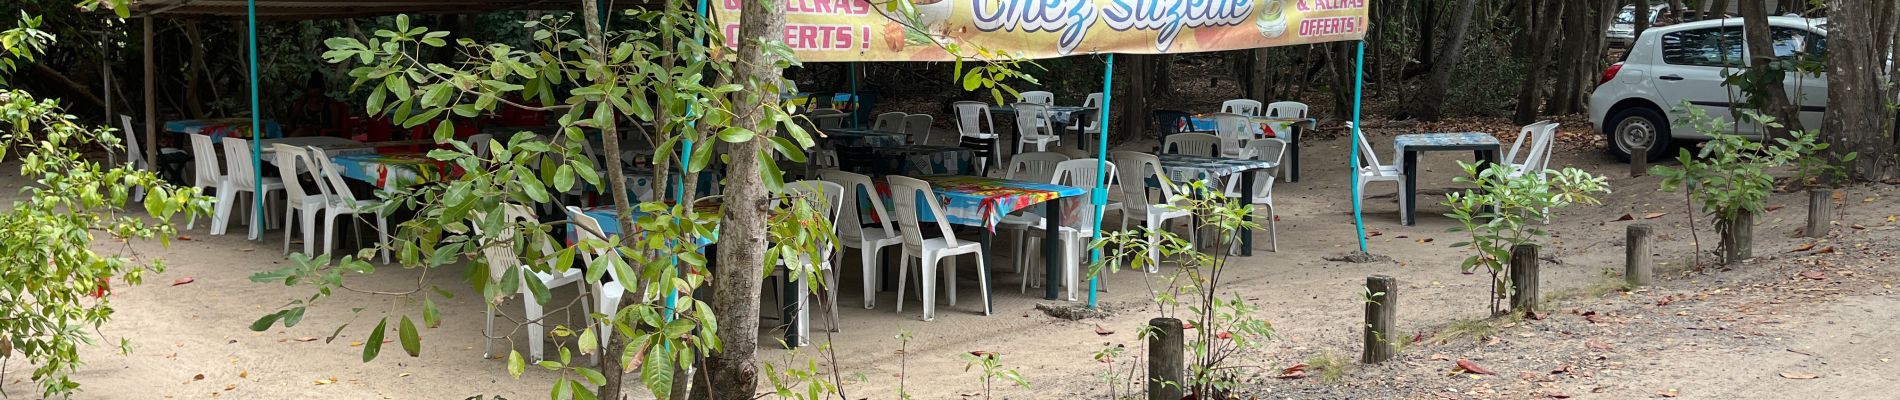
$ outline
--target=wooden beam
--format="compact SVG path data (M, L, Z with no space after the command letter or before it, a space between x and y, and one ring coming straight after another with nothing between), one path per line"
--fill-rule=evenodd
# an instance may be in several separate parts
M144 112L145 130L147 137L144 143L147 160L156 166L159 161L157 133L161 129L157 121L155 90L156 75L153 27L155 20L149 17L143 19L143 66Z

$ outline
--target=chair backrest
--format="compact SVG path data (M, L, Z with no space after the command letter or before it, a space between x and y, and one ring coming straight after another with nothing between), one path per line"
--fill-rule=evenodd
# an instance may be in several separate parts
M227 178L231 184L240 191L252 191L256 181L253 175L256 167L256 159L252 157L249 140L232 137L223 137L219 143L224 147L227 164Z
M520 204L504 203L503 210L507 221L502 231L489 243L483 243L480 251L489 262L490 280L499 280L504 276L507 268L523 265L515 246L521 230L519 225L523 221L539 221L533 210ZM530 246L538 243L541 255L550 256L554 254L551 243L544 233L537 231L538 236L527 239ZM479 216L471 216L471 226L477 234L481 234ZM525 278L531 275L525 270L520 273Z
M1283 161L1283 156L1288 145L1288 142L1282 139L1274 138L1264 138L1262 139L1254 139L1246 141L1243 147L1245 151L1246 158L1256 160L1264 161L1277 164Z
M616 282L621 282L625 285L631 285L632 281L625 279L619 275L618 270L608 265L595 265L596 261L605 256L614 249L614 243L599 235L595 232L605 232L597 220L586 214L584 210L574 206L565 206L569 221L577 227L573 229L576 238L583 240L598 240L606 242L604 247L595 249L591 252L582 252L578 254L586 268L605 268L608 275Z
M1012 104L1015 114L1015 124L1021 137L1042 136L1054 135L1050 122L1051 118L1047 105L1036 103L1022 102Z
M494 137L491 133L481 133L469 136L466 140L471 149L476 157L481 158L486 158L491 154L490 144Z
M995 134L993 119L987 103L971 101L960 101L953 104L957 119L957 129L960 135L967 136L982 134Z
M328 194L321 187L323 183L316 173L319 167L314 166L306 148L288 144L277 143L272 146L276 157L274 163L284 181L287 198L295 200L311 197L312 193L308 192L302 183L302 178L307 176L313 178L313 182L317 183L319 195Z
M817 201L814 207L823 211L827 221L835 221L843 205L842 196L844 190L841 184L823 180L799 180L784 183L787 191L792 194L805 197L810 201Z
M121 114L120 117L123 127L122 131L125 137L124 148L127 154L127 161L131 163L134 168L149 170L153 167L145 158L143 146L140 146L139 135L133 128L133 120L131 116Z
M1104 99L1103 93L1099 92L1095 92L1087 95L1081 107L1086 108L1095 108L1099 107Z
M1221 113L1241 114L1247 116L1257 116L1261 115L1262 103L1259 101L1248 99L1235 99L1222 102Z
M1057 164L1050 183L1060 185L1082 188L1093 188L1097 182L1097 167L1098 159L1092 158L1081 158L1061 162ZM1083 207L1089 211L1082 212L1079 218L1065 218L1068 227L1074 228L1080 231L1093 230L1096 217L1092 206ZM1105 192L1114 190L1114 176L1118 173L1116 165L1111 162L1103 162L1104 170L1100 173L1108 178L1105 182Z
M1011 157L1008 167L1005 171L1007 179L1034 182L1049 182L1055 174L1058 164L1071 159L1068 155L1055 152L1029 152L1015 155Z
M926 114L911 114L904 117L902 123L902 130L908 138L926 138L930 135L932 126L934 123L934 117Z
M1225 113L1216 113L1211 116L1216 125L1215 135L1221 139L1221 146L1222 150L1231 149L1238 150L1244 140L1255 138L1258 128L1252 123L1249 115Z
M224 176L224 169L220 166L217 147L213 143L209 136L192 132L189 136L193 150L196 185L201 186L210 186L216 182Z
M1124 212L1145 215L1154 203L1150 198L1147 191L1149 178L1162 183L1160 186L1163 204L1173 195L1173 186L1165 176L1158 157L1152 154L1132 151L1116 151L1111 153L1111 158L1120 168L1116 171L1124 197Z
M888 112L880 114L875 117L873 125L871 129L875 131L890 132L895 132L902 129L905 118L908 114L901 112Z
M1045 91L1029 91L1019 93L1019 101L1026 103L1034 103L1048 106L1053 104L1054 97L1053 93Z
M845 207L836 221L839 238L850 241L862 241L863 222L860 216L863 212L858 207L868 202L871 206L872 214L888 237L896 235L896 230L874 183L870 177L865 175L833 169L819 171L820 179L841 185L847 195L843 201Z
M1166 137L1164 141L1164 153L1211 157L1218 157L1221 153L1222 139L1214 135L1199 133L1177 133Z
M1543 126L1532 145L1528 155L1523 170L1529 170L1540 171L1548 168L1551 153L1560 123L1548 123Z
M1357 136L1360 153L1361 167L1370 169L1376 175L1384 176L1380 169L1384 164L1380 163L1375 150L1370 143L1365 132L1360 131ZM1355 125L1351 122L1347 122L1346 125L1349 130L1348 135L1352 134L1350 131Z
M1551 121L1539 121L1521 128L1516 138L1503 159L1505 163L1517 166L1521 169L1526 169L1536 156L1539 146L1543 141L1546 125L1551 125ZM1520 162L1520 154L1524 155L1524 161ZM1525 149L1528 144L1529 148Z
M909 177L893 175L886 177L896 210L900 231L906 250L916 254L922 254L922 230L919 215L921 206L941 220L946 215L937 195L931 188L928 182ZM938 222L938 228L947 245L952 247L961 245L947 224Z
M327 182L328 194L345 206L351 208L357 207L358 199L348 182L342 175L341 167L321 149L315 147L311 147L308 154L319 163L321 163L320 171L324 182Z
M844 112L836 109L826 108L819 108L806 113L807 116L818 129L841 129L845 118L826 117L832 115L843 115Z
M1286 101L1272 103L1267 105L1267 117L1278 118L1309 118L1308 113L1309 109L1308 105L1298 102Z

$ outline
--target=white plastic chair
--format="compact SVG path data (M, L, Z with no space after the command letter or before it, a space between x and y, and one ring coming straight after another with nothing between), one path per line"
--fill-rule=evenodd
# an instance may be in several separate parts
M1077 218L1066 218L1064 226L1059 226L1058 237L1063 243L1061 259L1068 295L1067 299L1074 302L1077 298L1081 257L1087 252L1096 226L1094 213L1091 205L1083 205L1084 209ZM1061 162L1057 166L1049 183L1068 186L1088 188L1094 186L1098 159L1084 158ZM1025 248L1035 245L1044 236L1033 233L1047 230L1047 219L1040 219L1030 230L1031 235L1025 236ZM1026 291L1030 283L1042 280L1042 269L1027 267L1021 291ZM1106 175L1113 176L1118 172L1114 163L1104 163ZM1027 259L1025 252L1018 251L1018 260ZM1107 190L1113 190L1112 183Z
M200 194L228 185L225 181L227 177L220 163L218 155L219 149L213 143L210 137L202 134L193 133L188 135L192 148L194 170L193 187L200 190ZM188 218L187 230L193 229L195 225L196 214ZM214 213L211 217L215 226L217 220L222 219Z
M994 157L999 151L996 141L999 136L994 126L993 116L987 103L970 101L952 103L957 117L957 130L960 137L962 146L974 150L977 166L988 166L994 161L1000 166L1000 161Z
M908 114L901 112L888 112L877 115L871 128L873 131L888 132L896 132L901 131L905 118Z
M1510 150L1504 159L1505 163L1513 167L1510 177L1520 176L1530 171L1541 171L1546 169L1556 130L1560 124L1545 121L1541 121L1522 128L1517 138L1513 143ZM1530 143L1528 149L1524 148L1527 141ZM1520 151L1524 158L1519 162Z
M268 205L267 199L271 193L281 192L285 189L282 180L276 177L263 177L261 184L262 194L254 192L260 189L254 182L255 165L256 159L252 157L249 140L232 137L223 137L219 143L223 145L228 163L228 173L218 189L217 205L211 235L224 235L237 203L236 197L240 193L252 193L250 206L246 210L252 210L260 203ZM249 239L258 241L265 227L267 213L252 212Z
M326 254L335 249L336 228L340 218L347 215L352 227L356 226L356 216L369 215L375 217L375 227L377 236L378 252L384 263L390 263L390 256L387 244L391 234L388 230L388 217L376 211L384 203L379 199L359 199L341 175L341 168L320 148L310 147L308 155L322 164L321 170L330 203L325 206L325 230L324 237ZM362 246L359 240L358 247Z
M1222 102L1221 113L1225 113L1238 114L1246 116L1257 116L1261 115L1262 107L1262 102L1249 99L1235 99Z
M922 140L931 134L931 128L934 123L934 117L926 114L911 114L904 117L901 124L903 133L909 138L917 138L906 141Z
M795 329L801 343L788 343L795 347L809 343L810 333L809 302L810 283L807 277L807 272L816 271L824 281L820 284L825 289L829 307L831 332L838 332L837 284L839 280L831 260L835 251L835 243L819 243L819 259L813 261L808 254L779 260L778 277L792 283L795 299L794 304L782 304L781 307L793 307L797 323L787 329ZM784 183L790 195L801 196L818 203L813 205L830 221L836 221L842 207L844 190L840 184L821 180L804 180Z
M886 247L902 244L904 240L898 233L890 214L886 212L882 198L878 193L875 184L869 176L837 170L822 170L818 173L823 180L839 184L844 190L843 210L835 221L839 239L844 247L858 249L863 270L864 308L875 309L876 285L882 273L879 263L881 251ZM879 225L867 230L860 217L860 195L867 199L874 217Z
M1398 187L1398 197L1400 210L1404 210L1407 203L1405 178L1403 169L1398 165L1387 165L1380 163L1376 153L1363 132L1358 135L1358 143L1361 153L1361 162L1355 184L1361 200L1369 196L1364 187L1371 182L1395 182ZM1348 129L1353 129L1353 123L1346 123Z
M1158 157L1152 154L1129 151L1117 151L1112 153L1113 160L1120 167L1118 173L1124 195L1123 224L1124 229L1129 220L1142 221L1143 226L1153 231L1148 236L1150 265L1149 272L1157 271L1160 262L1158 245L1159 241L1158 231L1166 229L1168 221L1190 217L1192 213L1169 202L1175 189L1171 180L1166 178ZM1146 183L1150 178L1160 182L1161 202L1152 201L1149 196ZM1197 240L1190 235L1190 242Z
M164 171L158 168L163 166L154 163L150 160L146 160L144 148L141 144L140 133L134 130L132 116L120 114L125 139L123 143L127 158L127 162L131 163L133 168L161 173ZM166 155L181 155L187 153L183 150L169 147L158 148L161 163ZM133 190L129 199L135 202L143 199L145 190L142 186Z
M1079 130L1085 132L1097 132L1100 130L1099 119L1094 115L1087 116L1077 115L1071 119L1070 130ZM1099 109L1104 97L1102 93L1098 92L1089 94L1086 98L1082 106L1083 110L1077 112L1099 113ZM1082 125L1085 120L1088 124L1086 126Z
M480 133L469 136L466 140L468 144L473 152L473 155L479 158L485 158L489 157L491 153L490 144L494 137L492 134L484 133Z
M315 257L316 229L317 218L330 201L326 195L327 191L321 188L325 185L318 171L321 167L315 164L305 148L279 143L272 146L276 155L275 163L281 176L290 179L285 186L286 194L284 216L285 225L284 242L284 251L287 255L290 250L290 243L293 236L291 226L300 226L303 238L303 253ZM316 193L310 193L302 183L303 178L309 178L318 188Z
M1249 116L1235 113L1216 113L1211 116L1217 126L1214 135L1220 139L1220 156L1229 157L1246 158L1241 149L1243 142L1254 138L1258 129Z
M903 264L899 271L898 312L902 312L904 295L908 281L911 258L919 259L919 275L923 297L923 320L929 321L935 318L936 279L940 261L948 261L948 267L944 268L949 304L955 306L956 279L955 274L956 265L955 256L971 254L976 257L984 315L990 315L989 286L981 243L958 240L948 223L937 223L942 237L923 239L919 215L919 207L924 207L935 216L947 215L938 198L927 182L903 176L888 176L888 181L895 205L905 254Z
M831 117L833 115L842 115L846 113L837 109L823 108L810 111L806 115L812 122L815 127L821 130L838 129L842 128L845 118Z
M1249 140L1245 146L1251 159L1269 162L1273 166L1263 171L1252 171L1247 173L1254 174L1254 186L1249 204L1266 206L1271 245L1270 250L1277 252L1277 215L1273 204L1272 189L1277 177L1277 171L1284 161L1283 156L1288 145L1286 141L1275 138ZM1237 198L1242 195L1239 189L1242 179L1229 179L1225 187L1226 196ZM1238 246L1231 250L1238 253Z
M1034 145L1037 152L1047 151L1050 144L1059 144L1060 138L1052 129L1053 124L1047 106L1035 103L1016 103L1012 105L1015 111L1015 124L1018 130L1018 142L1014 154L1020 154L1024 152L1025 145Z
M508 203L502 206L508 223L492 242L482 243L481 251L489 266L491 284L498 284L509 268L520 267L518 293L522 295L529 342L531 363L544 359L544 326L542 322L544 305L536 301L526 280L535 278L550 290L578 282L585 277L584 268L571 268L564 272L555 271L556 261L553 256L552 239L540 231L532 232L534 236L525 240L527 246L536 246L545 257L545 271L534 271L519 258L515 246L521 230L521 221L539 221L530 208L516 204ZM485 341L484 358L493 358L492 345L495 334L494 321L496 307L487 307L484 332ZM477 235L481 234L479 216L469 222ZM592 305L582 301L584 315L592 315ZM588 296L588 288L584 285L576 285L582 297Z
M1281 101L1268 104L1266 117L1275 118L1308 118L1309 106L1303 103L1288 101Z
M1040 104L1046 106L1052 106L1054 103L1054 97L1053 93L1046 91L1028 91L1019 93L1019 102Z
M1222 139L1214 135L1199 133L1178 133L1169 135L1164 140L1163 152L1169 154L1179 154L1206 157L1218 157L1222 152Z
M588 283L593 286L594 301L594 310L611 317L617 315L619 305L628 292L623 283L632 281L619 275L618 270L613 268L611 264L601 261L617 243L606 242L606 248L597 248L590 252L581 252L577 254L586 268L604 268L606 275L612 280L604 282L596 281ZM577 240L609 240L595 232L605 232L594 218L587 216L582 209L572 206L565 207L569 220L578 227L574 229ZM597 322L596 333L600 341L600 349L606 349L609 341L615 332L609 320L604 319ZM598 363L599 352L595 351L589 359L593 362Z
M1053 182L1059 163L1072 160L1068 155L1054 152L1031 152L1014 155L1005 171L1005 179L1032 182ZM999 230L1018 233L1018 238L1026 238L1026 232L1030 226L1040 225L1043 217L1032 211L1026 211L1016 214L1006 215L999 225ZM1019 240L1015 259L1018 274L1024 272L1026 261L1024 256L1026 247Z

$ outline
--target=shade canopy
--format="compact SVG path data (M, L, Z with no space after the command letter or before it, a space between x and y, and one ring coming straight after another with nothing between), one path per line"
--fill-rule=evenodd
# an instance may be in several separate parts
M459 14L517 10L577 10L581 3L576 0L256 0L256 17L260 19L291 20L326 19L424 13L447 14ZM129 6L133 17L186 18L199 17L222 18L238 18L247 16L247 0L132 0ZM614 8L627 8L658 4L650 1L631 0L618 0L610 2Z

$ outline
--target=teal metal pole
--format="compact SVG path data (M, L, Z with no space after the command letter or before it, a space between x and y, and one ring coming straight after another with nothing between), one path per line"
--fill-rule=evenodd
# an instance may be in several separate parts
M264 211L264 192L262 188L261 143L264 137L259 117L260 110L258 68L258 57L256 7L256 0L247 0L247 29L249 60L249 76L251 139L254 189L253 193L256 216L251 231L256 233L250 239L259 241L263 229L262 222L267 220Z
M1108 177L1104 173L1107 163L1110 104L1112 97L1112 85L1114 53L1106 54L1103 78L1103 99L1100 105L1098 124L1100 128L1098 135L1097 158L1097 166L1095 170L1095 184L1090 197L1094 215L1092 242L1100 240L1102 228L1102 219L1107 201L1106 185ZM1097 294L1100 276L1091 276L1087 295L1089 308L1096 308L1098 303ZM1101 249L1091 247L1091 265L1099 263L1102 257Z
M690 138L683 138L680 155L680 175L675 192L675 201L679 203L688 204L692 201L691 194L685 192L686 166L690 164L694 143ZM664 302L665 309L664 314L666 320L670 321L674 319L676 313L675 309L678 297L678 290L667 292ZM706 0L701 0L697 2L696 12L701 18L705 17L708 4ZM695 30L695 41L704 41L699 30ZM673 261L677 272L678 258L674 257ZM689 104L688 115L692 115L693 111ZM666 166L655 166L661 168Z
M1360 126L1362 108L1365 50L1365 41L1360 41L1357 45L1357 52L1354 91L1352 134L1354 143L1349 146L1352 150L1350 160L1354 181L1352 185L1353 211L1358 242L1360 252L1365 253L1369 252L1366 240L1366 233L1362 213L1362 204L1359 185L1357 184L1360 162L1360 147L1356 142L1361 139L1362 132Z

